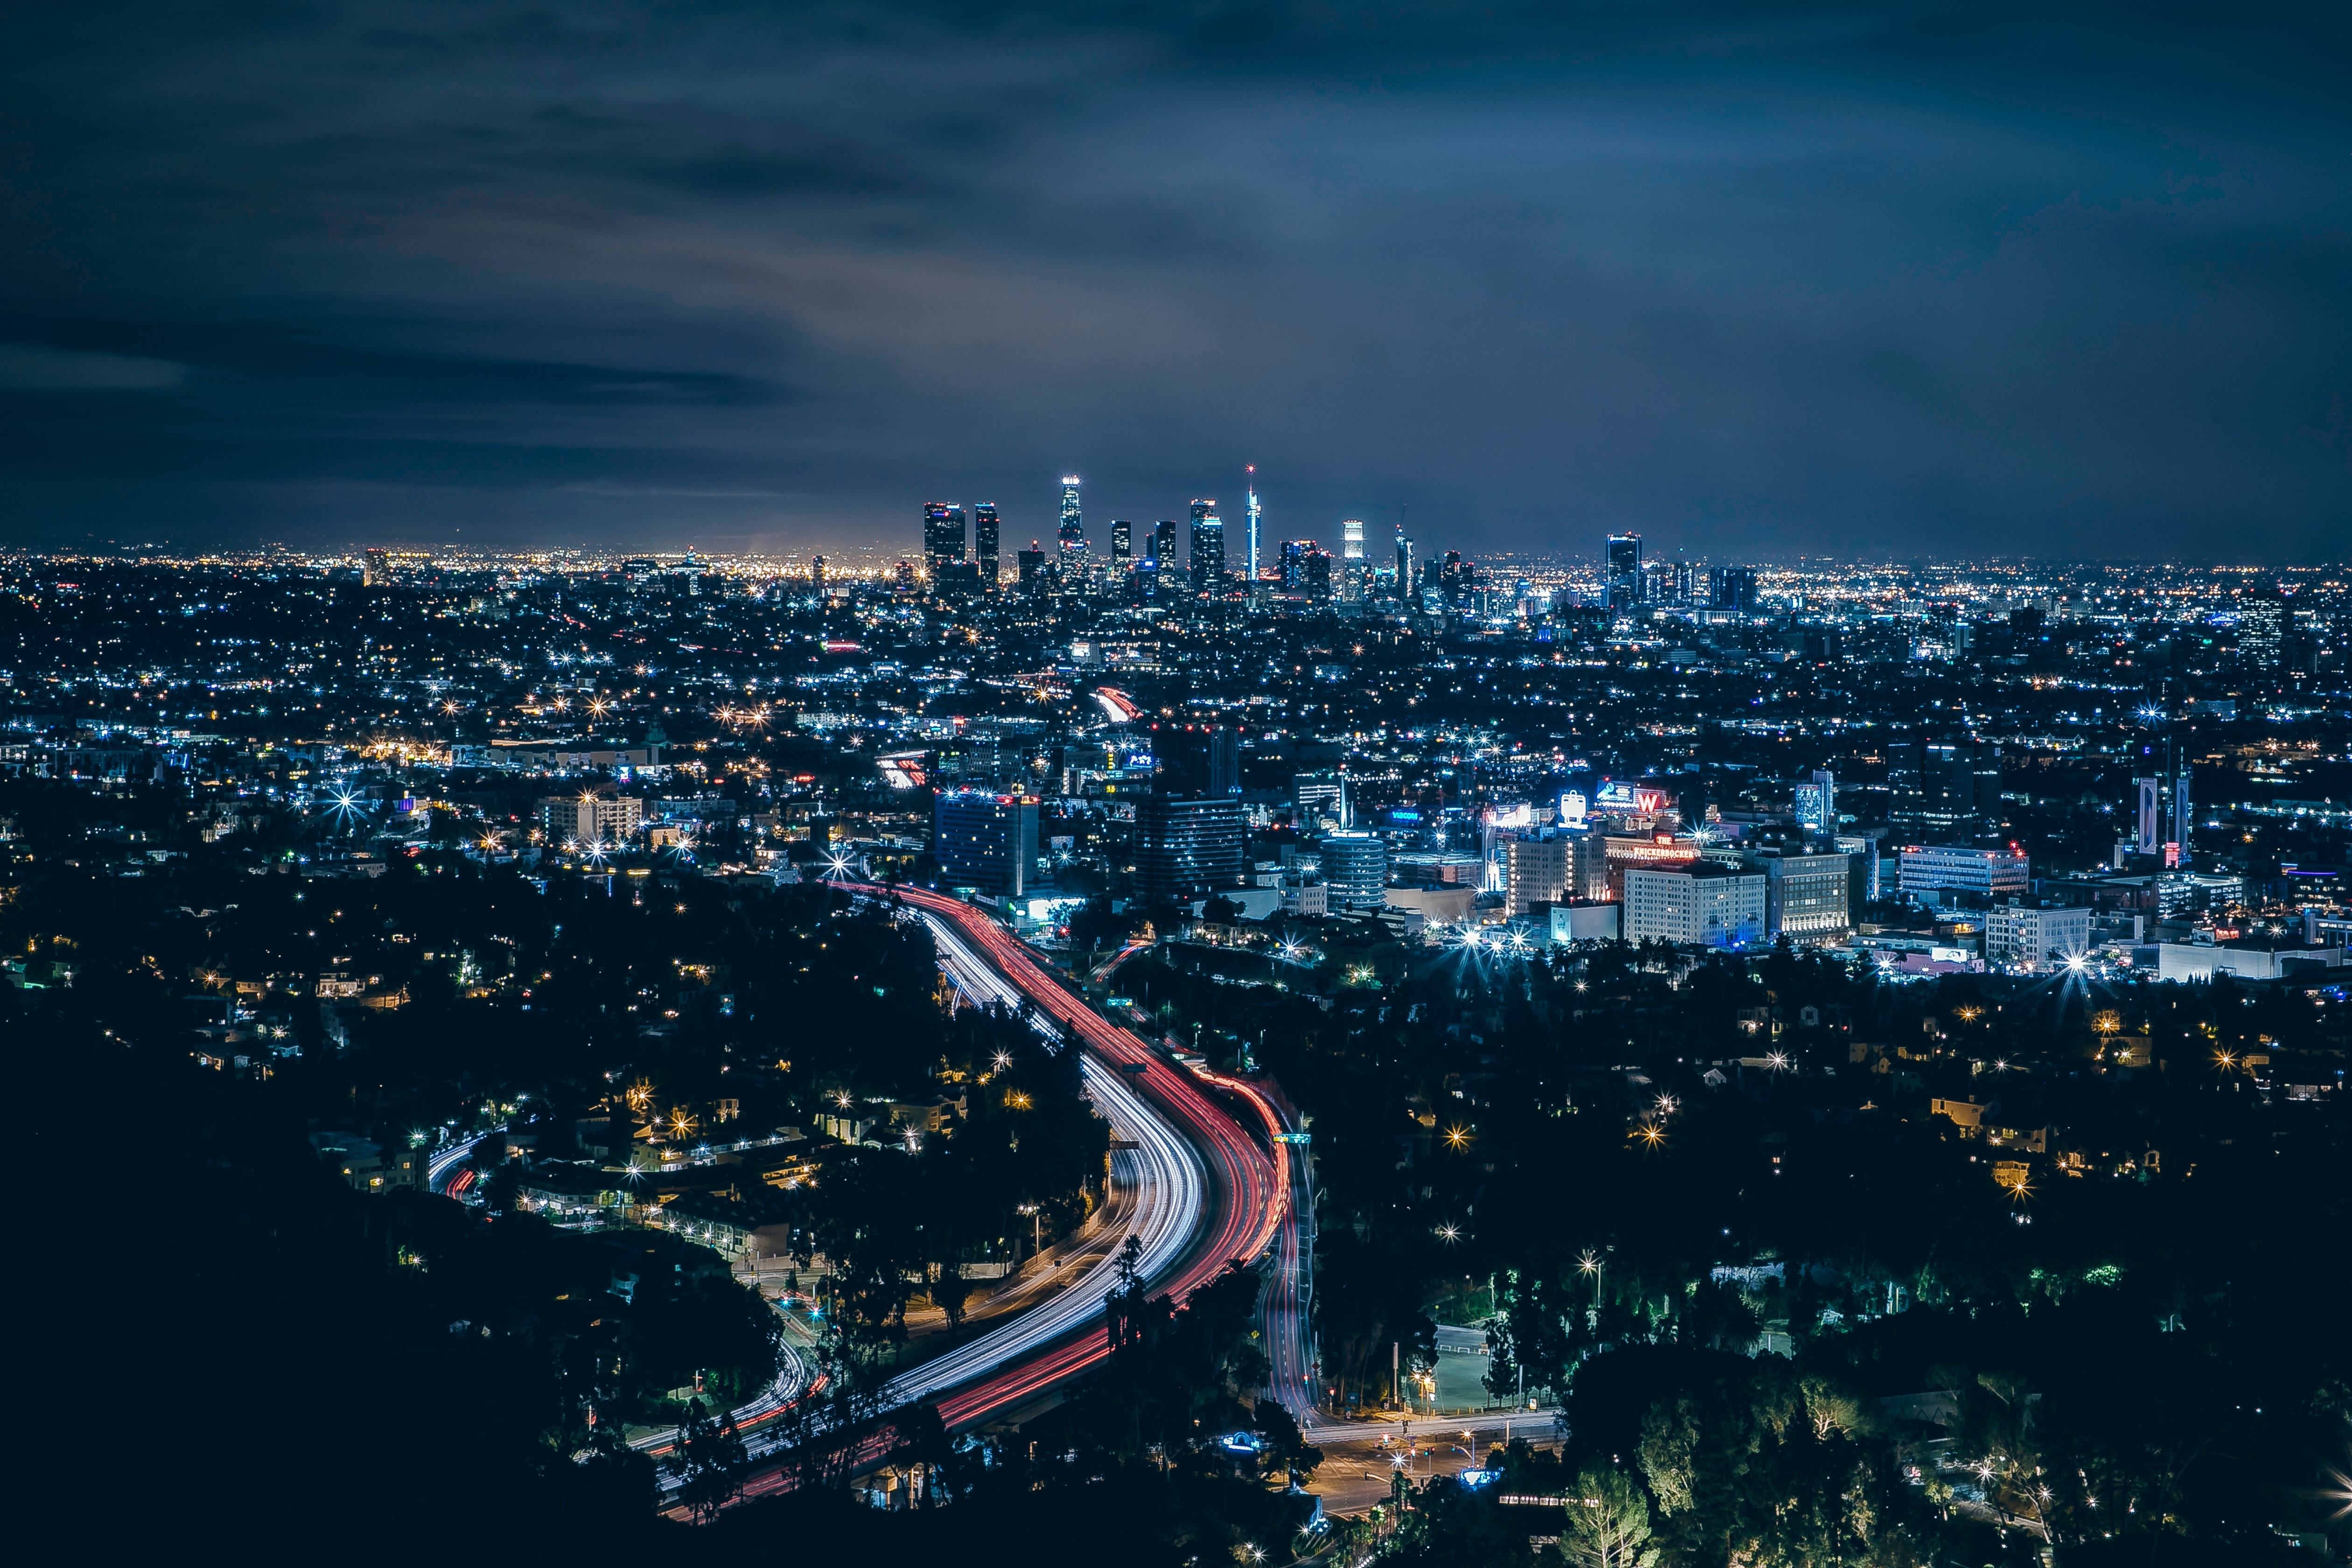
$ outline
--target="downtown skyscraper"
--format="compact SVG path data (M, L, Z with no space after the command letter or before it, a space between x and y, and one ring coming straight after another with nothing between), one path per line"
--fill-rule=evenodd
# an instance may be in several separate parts
M1215 593L1221 590L1228 570L1223 520L1216 514L1217 502L1213 499L1193 500L1191 509L1190 567L1192 587L1196 593Z
M999 583L1000 539L1000 523L997 505L992 501L975 504L972 514L973 552L982 587L992 588Z

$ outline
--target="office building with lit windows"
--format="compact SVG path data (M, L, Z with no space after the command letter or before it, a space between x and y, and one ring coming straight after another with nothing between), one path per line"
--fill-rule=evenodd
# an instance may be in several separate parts
M936 581L942 576L946 568L966 559L966 517L961 506L952 503L932 502L924 507L924 561L928 574Z
M982 587L993 590L1000 582L1000 523L998 509L994 503L979 503L972 509L973 557L977 563Z
M946 791L936 797L932 854L940 861L945 883L999 897L1020 897L1034 877L1038 847L1038 803L1035 798L976 791Z
M1631 610L1641 603L1642 542L1639 534L1629 534L1607 536L1604 576L1606 606L1612 610Z
M1191 506L1190 568L1192 586L1196 593L1216 593L1223 588L1227 572L1223 523L1216 511L1217 503L1213 500L1195 500Z
M1701 863L1676 869L1629 868L1624 874L1623 933L1628 942L1654 939L1678 945L1731 949L1754 945L1763 940L1767 911L1767 878L1764 873Z
M1327 834L1317 843L1329 908L1334 911L1377 909L1385 906L1388 861L1386 843L1379 835L1368 832L1344 831Z

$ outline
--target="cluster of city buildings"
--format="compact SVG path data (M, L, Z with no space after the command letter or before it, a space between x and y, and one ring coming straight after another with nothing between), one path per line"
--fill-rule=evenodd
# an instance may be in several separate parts
M1337 547L1276 536L1253 481L1231 539L1216 501L1195 501L1186 521L1112 521L1098 550L1072 478L1059 488L1052 540L1004 555L1006 520L993 504L924 506L921 560L866 568L698 557L363 555L225 561L16 559L3 571L21 653L1 679L0 773L106 795L184 786L192 840L251 842L278 817L314 824L296 858L306 874L360 874L392 844L445 840L543 872L791 877L842 870L924 878L997 902L1047 940L1085 900L1205 910L1215 898L1273 933L1372 919L1401 941L1452 941L1499 927L1521 942L1618 940L1739 951L1787 941L1867 955L1896 973L2130 965L2165 973L2284 972L2343 945L2349 598L2336 573L1985 563L1750 566L1645 559L1638 536L1613 533L1580 559L1422 554L1402 530L1374 560L1359 521L1337 523ZM100 823L91 858L134 875L189 848Z

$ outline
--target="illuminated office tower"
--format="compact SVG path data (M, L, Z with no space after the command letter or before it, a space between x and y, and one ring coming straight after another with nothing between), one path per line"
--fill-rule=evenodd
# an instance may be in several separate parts
M1361 520L1348 520L1341 522L1342 539L1341 560L1351 562L1362 561L1365 557L1365 525Z
M2284 601L2274 595L2261 595L2244 600L2240 607L2237 640L2239 653L2245 663L2263 671L2275 669L2281 662L2286 617Z
M1755 608L1755 574L1752 568L1738 567L1717 567L1709 572L1709 605L1712 608L1747 612Z
M1396 595L1399 600L1410 603L1414 596L1412 551L1412 542L1402 522L1397 525L1395 542L1396 565Z
M1167 572L1175 570L1179 556L1179 541L1178 523L1173 520L1160 520L1155 527L1150 555L1158 571Z
M1197 500L1192 502L1190 570L1195 593L1217 593L1223 588L1227 571L1225 547L1222 519L1217 515L1215 500Z
M932 852L940 864L943 879L956 886L968 886L994 896L1020 896L1037 873L1038 803L1035 797L1001 795L977 790L957 790L940 793L935 801Z
M1129 565L1133 559L1132 540L1132 523L1127 520L1114 520L1111 525L1111 556L1114 566L1123 568Z
M1809 782L1797 784L1794 791L1795 816L1800 825L1819 833L1828 833L1836 826L1835 797L1836 788L1833 774L1826 771L1814 770Z
M965 513L960 504L933 502L924 507L924 552L926 569L934 579L940 577L945 568L965 558Z
M1612 610L1635 608L1641 600L1641 536L1630 534L1607 536L1606 544L1605 595L1606 606Z
M973 509L973 552L977 561L980 582L983 588L992 590L999 583L999 514L995 503L977 503Z
M1246 555L1240 574L1245 581L1254 581L1257 576L1261 555L1261 503L1255 487L1255 467L1247 466L1247 487L1245 510L1246 529Z
M1086 547L1080 500L1080 479L1074 475L1065 475L1059 510L1059 543L1062 555L1066 559L1082 554Z

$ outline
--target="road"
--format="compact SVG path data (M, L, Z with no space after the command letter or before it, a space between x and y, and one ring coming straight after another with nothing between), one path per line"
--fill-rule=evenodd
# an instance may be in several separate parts
M1262 1144L1189 1074L1159 1057L1133 1034L1103 1019L1032 958L1024 945L962 901L920 889L898 889L897 896L925 917L957 984L1006 987L986 994L1017 994L1084 1049L1088 1090L1116 1126L1153 1130L1154 1138L1133 1135L1146 1157L1183 1163L1185 1177L1199 1196L1160 1211L1189 1223L1146 1245L1145 1275L1180 1303L1234 1261L1255 1259L1276 1237L1290 1180L1286 1144ZM977 1378L938 1399L949 1427L971 1426L1018 1405L1108 1354L1108 1332L1099 1321L1101 1295L1074 1290L892 1385L922 1386L909 1399L942 1394L959 1378ZM1244 1086L1239 1087L1271 1131L1273 1112ZM887 898L887 889L857 886L855 891ZM985 1357L992 1352L1003 1363L989 1372ZM1161 1133L1173 1148L1154 1149Z
M1263 1145L1192 1079L1073 996L1013 938L969 904L919 889L898 889L897 896L927 921L945 971L966 996L1009 1005L1030 1002L1040 1035L1056 1048L1077 1043L1088 1095L1124 1140L1136 1143L1126 1175L1136 1184L1140 1275L1180 1303L1233 1262L1255 1259L1277 1235L1290 1181L1286 1146L1270 1138L1278 1128L1273 1110L1248 1086L1212 1079L1242 1094L1262 1124ZM975 1426L1023 1405L1108 1354L1102 1311L1117 1276L1099 1268L1049 1300L892 1381L885 1389L885 1407L933 1400L950 1430ZM784 1485L781 1472L768 1471L748 1480L742 1495L752 1498ZM746 1446L756 1461L778 1452L782 1438L749 1435ZM887 900L890 889L845 883L850 892Z
M1311 1279L1314 1213L1310 1160L1304 1154L1305 1144L1295 1145L1301 1156L1294 1161L1292 1186L1276 1243L1275 1267L1269 1274L1262 1303L1263 1329L1269 1362L1270 1390L1304 1431L1317 1431L1325 1422L1319 1407L1319 1371L1314 1357L1311 1327ZM1286 1110L1268 1104L1269 1111L1286 1132L1297 1133Z

